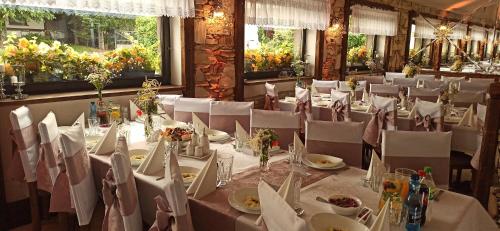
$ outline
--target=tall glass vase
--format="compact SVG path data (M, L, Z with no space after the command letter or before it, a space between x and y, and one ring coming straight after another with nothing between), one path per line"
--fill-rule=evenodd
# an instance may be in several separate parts
M268 172L270 168L269 165L269 152L270 144L267 142L263 142L260 146L259 165L261 173L262 172Z
M145 116L144 127L145 135L147 139L148 141L150 137L154 132L153 123L152 113L151 115L151 113L147 113L146 118Z
M109 118L109 113L107 105L102 100L98 100L97 105L97 112L96 110L97 117L99 120L99 124L101 127L105 127L109 126L110 119Z

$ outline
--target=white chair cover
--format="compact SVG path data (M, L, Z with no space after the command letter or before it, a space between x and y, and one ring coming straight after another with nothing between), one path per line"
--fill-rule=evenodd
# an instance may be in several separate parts
M448 186L449 176L451 136L452 136L451 132L436 132L430 133L424 132L402 131L383 131L382 150L382 158L383 162L389 165L391 170L393 170L397 168L422 169L426 166L432 167L433 173L433 177L437 185L446 187Z
M374 147L378 147L381 141L382 137L382 130L396 130L397 120L397 100L393 98L388 98L374 95L372 98L372 105L369 110L369 112L373 113L371 118L367 125L363 136L363 140L369 144Z
M46 116L38 125L41 141L40 162L44 161L48 171L50 182L51 190L57 177L60 171L57 165L57 159L60 153L59 132L58 126L55 114L53 112L49 112ZM40 176L36 176L39 178L37 184L40 184Z
M350 110L350 93L343 92L334 90L331 90L331 102L330 106L331 110L330 112L331 120L335 122L340 121L349 121L350 119L350 114L349 116ZM320 108L320 118L322 118L323 111L328 111L323 108Z
M305 128L305 121L313 120L312 119L313 115L312 114L312 108L311 95L308 89L301 88L299 87L295 87L296 106L295 111L295 112L299 114L301 128L301 132L304 132Z
M209 98L178 98L174 104L174 120L184 122L192 122L192 113L195 113L205 124L209 125L209 119L210 103L214 100Z
M266 92L264 102L264 110L279 110L278 99L279 101L278 90L276 86L277 85L271 84L266 82L265 85Z
M441 76L441 81L444 81L448 87L448 84L451 82L461 82L466 81L465 78L466 77L453 77Z
M436 88L437 89L418 88L410 87L408 90L408 97L414 101L417 97L418 98L425 101L436 102L439 97L441 93L441 90Z
M177 99L182 97L182 95L160 95L162 94L158 95L161 107L166 114L172 119L174 118L174 106L175 102Z
M443 81L437 80L423 80L423 88L430 89L436 89L445 90L447 87L447 83Z
M338 87L338 81L334 80L335 81L319 80L314 79L313 78L312 87L314 87L318 93L323 93L328 94L333 89L337 89Z
M13 158L8 170L13 178L18 181L35 182L37 178L36 170L39 159L39 146L36 128L29 107L23 106L10 112L9 116L12 127L11 134L13 142Z
M474 109L478 103L484 103L485 93L481 91L469 91L461 90L463 91L459 91L455 96L453 102L455 106L464 107L469 107L470 105L474 105Z
M346 164L361 168L362 162L362 148L363 142L362 138L364 130L363 122L341 122L333 123L326 121L309 121L306 125L306 133L305 137L306 143L306 148L309 153L332 155L343 159Z
M399 87L395 85L377 84L370 84L370 94L371 94L379 96L392 97L390 96L397 97L399 94Z
M232 134L235 132L235 122L238 121L243 127L246 131L250 131L250 117L251 109L253 109L254 103L252 102L241 102L219 101L215 101L211 103L209 121L210 129L220 130Z
M487 91L489 86L492 83L484 82L473 82L461 81L463 82L459 82L459 90L462 91L481 91L485 92Z
M386 72L385 75L385 80L388 82L392 82L394 78L404 78L407 76L403 73L397 72Z
M393 81L393 85L395 85L401 87L407 88L408 87L417 87L418 80L415 78L394 78Z
M472 83L481 83L489 85L490 84L495 82L495 79L493 78L471 78L468 80Z
M86 148L84 133L80 126L73 126L61 132L60 138L63 156L67 175L68 175L71 195L78 219L80 225L86 225L90 223L97 200L96 186L95 186L89 157L87 153Z
M435 79L435 75L429 74L417 74L413 77L416 79L420 81L434 81Z
M411 130L416 131L443 131L443 118L442 105L439 103L430 102L421 100L417 98L414 107L407 118L412 119Z
M251 116L251 134L255 134L258 129L262 129L269 128L274 130L278 134L279 138L279 144L282 149L287 149L289 144L293 142L294 132L300 132L300 120L299 115L294 113L282 111L273 111L261 110L253 109Z

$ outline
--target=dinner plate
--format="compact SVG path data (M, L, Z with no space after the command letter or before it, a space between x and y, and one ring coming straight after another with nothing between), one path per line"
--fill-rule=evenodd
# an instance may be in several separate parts
M310 230L315 231L327 231L333 229L349 231L369 231L368 227L352 219L339 215L331 213L317 213L311 217L309 224Z
M448 116L444 117L444 122L447 123L459 123L461 121L462 117L456 116Z
M250 214L260 214L260 206L257 208L252 208L245 205L245 202L249 196L255 199L259 199L258 193L258 189L255 187L247 187L245 188L240 188L230 193L228 200L230 206L239 211Z
M294 103L296 102L296 98L294 97L285 97L284 101L285 99L285 102Z
M186 166L180 166L180 170L182 174L184 185L185 187L189 187L198 174L200 170L200 169L194 167ZM191 174L191 177L187 175L187 174Z
M358 105L354 104L352 105L351 106L351 110L356 111L365 111L367 110L369 106L367 105Z
M319 101L315 103L317 107L318 106L327 106L331 103L328 101Z
M339 158L332 156L320 154L306 154L303 159L304 164L312 168L323 170L334 170L342 168L346 166L346 165L341 158ZM327 160L331 163L323 164L314 163L317 161L321 161L322 160Z
M208 137L209 141L214 142L224 141L230 138L230 135L227 133L222 131L216 130L212 130L211 128L208 132Z
M410 111L404 110L399 110L397 111L398 117L408 117L410 113Z
M85 141L87 150L88 149L92 149L99 141L102 136L94 135L92 136L85 136Z
M140 165L145 159L149 152L148 150L144 149L131 149L130 148L129 153L131 164L131 166L135 167Z

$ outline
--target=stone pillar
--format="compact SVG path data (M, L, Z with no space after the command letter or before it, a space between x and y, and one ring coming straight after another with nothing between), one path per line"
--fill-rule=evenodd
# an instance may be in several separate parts
M405 56L408 51L406 50L407 38L409 19L409 14L408 10L404 9L400 9L399 12L398 28L397 35L392 37L391 41L389 62L387 71L393 72L402 70L404 66L406 61Z
M342 36L334 38L326 32L325 35L325 45L323 61L322 79L333 79L337 80L340 79L342 63L341 62L341 56L347 54L342 54ZM344 7L346 0L338 0L336 1L332 1L331 10L331 18L338 18L340 24L344 24ZM347 37L347 31L343 36Z

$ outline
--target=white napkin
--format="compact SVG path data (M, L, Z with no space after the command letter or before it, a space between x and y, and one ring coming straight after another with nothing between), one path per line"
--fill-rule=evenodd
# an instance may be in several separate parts
M363 89L362 100L364 102L368 102L370 101L370 97L366 89L367 88Z
M370 231L390 231L390 207L389 209L390 203L389 205L390 200L387 200L384 206L370 228Z
M82 130L85 131L85 118L84 113L81 113L80 115L75 121L72 125L73 126L79 125L82 126Z
M130 156L127 142L125 136L119 136L116 143L115 148L115 153L118 153L123 155L127 157L128 163L130 165L131 165L130 160Z
M203 168L193 181L189 188L187 190L187 194L195 194L192 196L196 199L199 199L207 195L216 190L217 178L217 150L213 153Z
M299 153L301 153L302 156L306 151L306 149L303 143L300 139L300 138L297 133L298 132L294 132L294 150L295 152L299 151Z
M265 85L266 90L266 94L272 97L274 97L278 95L278 90L276 89L276 85L272 84L270 84L266 82Z
M133 121L137 118L137 110L139 110L139 107L131 100L129 100L129 106L130 120Z
M116 123L112 123L112 124L105 134L91 150L90 153L97 155L110 155L115 151L115 147L117 136L117 127Z
M368 180L372 180L375 176L375 174L378 174L380 176L384 174L387 171L383 163L375 152L373 151L372 153L370 165L367 172L366 179Z
M165 191L166 197L173 212L175 216L181 216L187 214L187 204L188 200L181 172L176 155L170 150L169 154L166 156L165 177L168 181L167 185L165 187Z
M166 152L165 147L165 142L163 136L153 149L146 157L142 163L141 163L137 169L137 172L147 175L153 175L157 173L163 169L164 165L163 166L164 156Z
M245 141L249 139L250 137L249 133L244 129L240 123L236 120L235 123L236 129L235 131L236 135L240 140Z
M297 216L297 215L293 208L280 196L278 192L274 191L268 184L263 181L260 181L258 187L258 191L260 202L262 215L265 222L268 230L275 231L304 231L308 230L305 220Z
M205 131L208 132L209 130L208 126L194 113L192 113L192 122L195 130L198 134L202 134L204 130Z
M463 116L461 120L459 121L458 126L476 127L476 122L474 121L474 117L473 106L471 105L466 111Z

